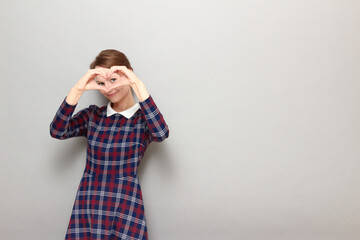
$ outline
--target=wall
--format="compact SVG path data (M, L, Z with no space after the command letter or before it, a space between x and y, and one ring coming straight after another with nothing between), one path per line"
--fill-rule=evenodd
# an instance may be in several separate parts
M170 128L170 137L161 143L151 143L140 167L139 173L148 223L149 240L243 239L264 240L300 239L317 240L359 239L360 199L360 124L360 67L360 1L280 1L213 1L166 1L162 0L146 1L6 1L1 2L0 17L1 51L0 57L2 114L1 118L0 217L0 239L13 240L24 239L59 240L64 238L77 188L85 165L86 138L77 138L61 141L50 137L49 125L62 101L74 84L85 74L91 61L102 49L115 48L127 54L137 75L144 83L156 102ZM107 103L97 91L84 93L75 111L93 104L103 105Z

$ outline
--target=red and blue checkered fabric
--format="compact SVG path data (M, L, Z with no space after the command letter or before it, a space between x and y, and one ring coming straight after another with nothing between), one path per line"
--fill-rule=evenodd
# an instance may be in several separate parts
M117 112L107 118L106 111L107 106L99 107L93 104L72 116L77 105L69 105L64 99L50 125L50 134L53 138L62 139L83 136L87 138L87 153L86 166L78 188L65 239L80 240L111 240L116 239L129 240L148 239L145 212L139 180L137 174L138 167L147 147L152 141L161 142L169 136L169 129L151 95L140 103L140 107L133 116L128 119Z

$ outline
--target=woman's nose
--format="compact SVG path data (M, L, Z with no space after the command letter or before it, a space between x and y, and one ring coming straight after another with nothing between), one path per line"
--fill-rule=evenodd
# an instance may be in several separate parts
M108 93L113 90L114 84L108 81L106 81L105 84L105 88Z

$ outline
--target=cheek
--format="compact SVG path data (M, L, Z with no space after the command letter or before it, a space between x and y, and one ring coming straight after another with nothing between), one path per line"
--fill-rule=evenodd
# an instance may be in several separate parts
M117 87L113 88L114 91L121 92L124 90L123 87Z
M126 94L128 92L128 88L123 86L124 87L121 87L117 88L118 93L121 95Z

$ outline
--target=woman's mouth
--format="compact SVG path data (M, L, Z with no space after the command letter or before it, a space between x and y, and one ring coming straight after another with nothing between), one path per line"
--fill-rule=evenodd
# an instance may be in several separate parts
M109 93L108 97L112 97L118 92L114 92L116 93L110 94Z

